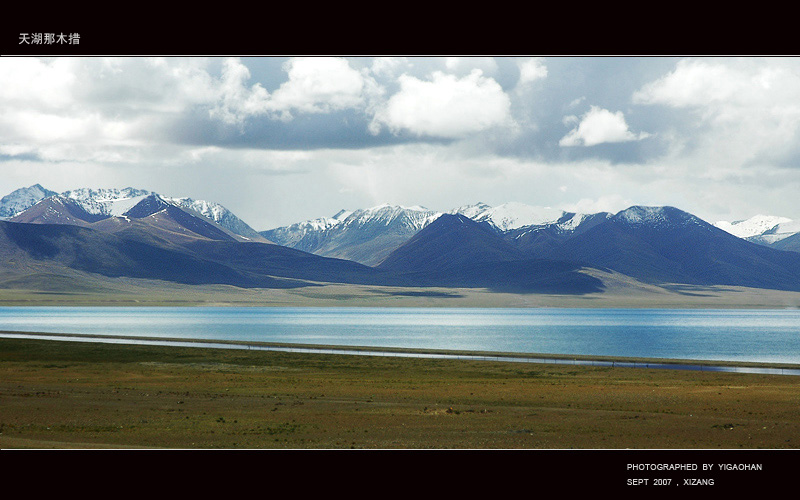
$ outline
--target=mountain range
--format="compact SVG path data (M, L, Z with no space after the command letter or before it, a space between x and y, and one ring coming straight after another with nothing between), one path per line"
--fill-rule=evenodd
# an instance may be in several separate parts
M800 222L784 217L757 215L748 219L733 222L721 221L715 223L714 225L734 235L746 240L780 249L800 252Z
M371 266L379 265L392 252L418 232L439 218L443 213L417 206L411 207L384 205L352 211L342 210L332 217L325 217L260 232L262 236L278 244L325 256L349 259ZM511 240L517 240L520 245L528 245L543 238L559 240L568 235L579 233L610 215L605 213L597 214L575 214L549 208L535 207L519 203L507 203L494 208L482 202L453 209L448 214L462 215Z
M257 232L227 209L216 203L188 198L170 198L145 190L131 188L117 189L91 189L85 188L56 193L37 184L27 188L20 188L0 199L0 219L18 222L45 223L72 223L78 225L116 218L128 219L129 211L141 204L133 213L142 213L142 207L148 205L173 206L206 219L243 239L264 240ZM54 203L66 208L54 207Z
M789 219L758 216L746 221L709 223L677 208L635 206L616 213L581 214L514 203L494 207L481 203L460 207L443 214L423 207L381 205L258 232L219 204L188 198L172 198L141 189L80 189L57 193L38 185L14 191L0 200L0 286L22 287L33 282L46 287L48 278L70 270L108 278L129 277L189 284L221 284L249 288L287 288L337 283L386 286L479 288L518 293L586 294L604 291L604 284L594 271L618 273L644 283L658 285L720 285L800 291L800 255L798 243L800 227Z

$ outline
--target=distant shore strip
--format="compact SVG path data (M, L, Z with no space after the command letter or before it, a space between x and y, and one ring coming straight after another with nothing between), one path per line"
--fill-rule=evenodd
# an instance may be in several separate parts
M800 365L775 363L733 362L706 360L690 360L574 355L443 350L428 349L354 346L343 346L242 341L117 336L10 331L0 331L0 338L87 342L163 346L275 351L315 354L352 355L490 361L629 368L664 369L800 376Z

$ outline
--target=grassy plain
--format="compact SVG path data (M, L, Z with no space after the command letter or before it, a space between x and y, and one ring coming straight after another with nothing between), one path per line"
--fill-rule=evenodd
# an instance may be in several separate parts
M35 290L0 290L0 307L11 306L195 306L324 307L514 307L669 308L764 308L775 309L800 307L800 293L730 287L698 287L688 291L685 287L675 291L660 287L649 290L619 293L612 291L597 294L575 295L521 294L502 293L481 289L440 289L400 288L329 284L321 286L285 290L265 289L243 289L219 285L191 287L165 283L161 288L147 290L128 289L92 292L55 292Z
M470 361L334 355L8 339L0 339L0 448L252 448L373 449L486 448L683 449L794 448L800 446L800 378L791 376Z
M795 292L727 286L705 286L670 284L655 285L643 283L617 273L586 268L586 273L601 279L605 287L603 292L578 295L508 293L476 288L421 288L319 283L310 283L306 286L282 289L248 289L225 285L185 285L163 281L128 278L111 278L68 270L62 276L34 271L26 275L4 276L0 269L0 306L304 306L337 307L347 306L376 307L583 307L610 308L620 307L643 308L800 308L800 292Z

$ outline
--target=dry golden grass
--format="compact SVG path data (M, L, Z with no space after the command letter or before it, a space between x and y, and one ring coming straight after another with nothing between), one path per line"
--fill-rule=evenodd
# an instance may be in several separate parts
M0 448L382 448L591 448L797 448L800 434L800 381L797 377L682 371L353 356L77 343L72 342L0 339Z

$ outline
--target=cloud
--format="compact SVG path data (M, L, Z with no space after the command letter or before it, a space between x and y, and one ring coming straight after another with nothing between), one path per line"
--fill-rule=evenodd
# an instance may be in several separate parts
M476 70L480 70L482 74L492 76L496 75L499 69L495 58L491 57L446 57L444 60L444 66L448 74L454 74L460 76L466 76Z
M404 74L399 77L400 88L376 114L371 130L376 133L382 124L386 124L393 133L406 131L418 136L428 136L448 138L459 138L497 126L509 124L511 103L510 99L495 80L483 76L482 71L475 69L463 78L437 71L433 73L432 80L426 81Z
M39 109L58 109L70 103L76 80L73 70L74 61L67 59L58 59L49 64L39 59L20 57L21 58L4 58L0 67L0 101L4 108L15 106Z
M640 140L650 135L646 133L634 134L629 129L622 112L613 112L593 105L588 113L583 115L578 125L559 141L560 146L593 146L598 144L634 141ZM575 117L565 117L564 124L575 122Z
M373 74L383 77L392 78L406 70L410 69L412 65L406 57L375 57L372 62L370 69Z
M545 66L542 58L531 58L518 62L518 66L520 71L519 85L524 85L545 78L548 73L547 67Z
M676 69L663 77L645 85L633 95L633 102L639 104L662 104L674 107L692 107L707 106L713 103L725 103L741 97L747 86L749 78L722 64L710 63L697 60L682 60L677 63Z
M250 70L237 59L226 59L223 63L222 76L219 85L219 95L216 106L210 112L210 116L217 117L230 124L243 122L247 117L266 113L271 110L270 94L259 84L255 84L248 88L244 84L250 77Z
M691 125L673 131L673 150L680 152L690 143L692 154L701 156L708 165L742 166L748 163L795 163L800 153L796 145L800 136L800 65L794 58L743 58L745 59L682 60L677 63L673 71L643 86L632 95L634 104L666 107L681 112L687 112L692 119Z
M242 123L247 117L266 115L290 121L296 113L328 113L345 109L366 108L370 95L380 95L381 89L373 80L351 67L346 59L331 57L301 57L288 60L283 67L289 78L271 94L258 83L248 88L244 84L251 77L248 68L237 59L225 60L220 86L220 95L217 106L212 111L212 116L219 117L228 123ZM386 70L385 62L381 67Z
M199 105L208 105L218 95L213 86L214 81L207 71L208 59L114 58L3 58L0 65L0 148L24 148L32 155L47 161L136 161L140 148L162 147L163 139L152 138L152 131L171 117ZM145 144L148 138L156 141Z
M568 106L570 108L576 107L577 106L587 99L584 95L580 97L575 99L570 102Z
M365 102L364 91L369 87L364 75L350 66L347 60L341 58L325 57L291 58L284 66L290 79L273 93L273 109L286 113L293 110L309 113L321 113L364 106Z

